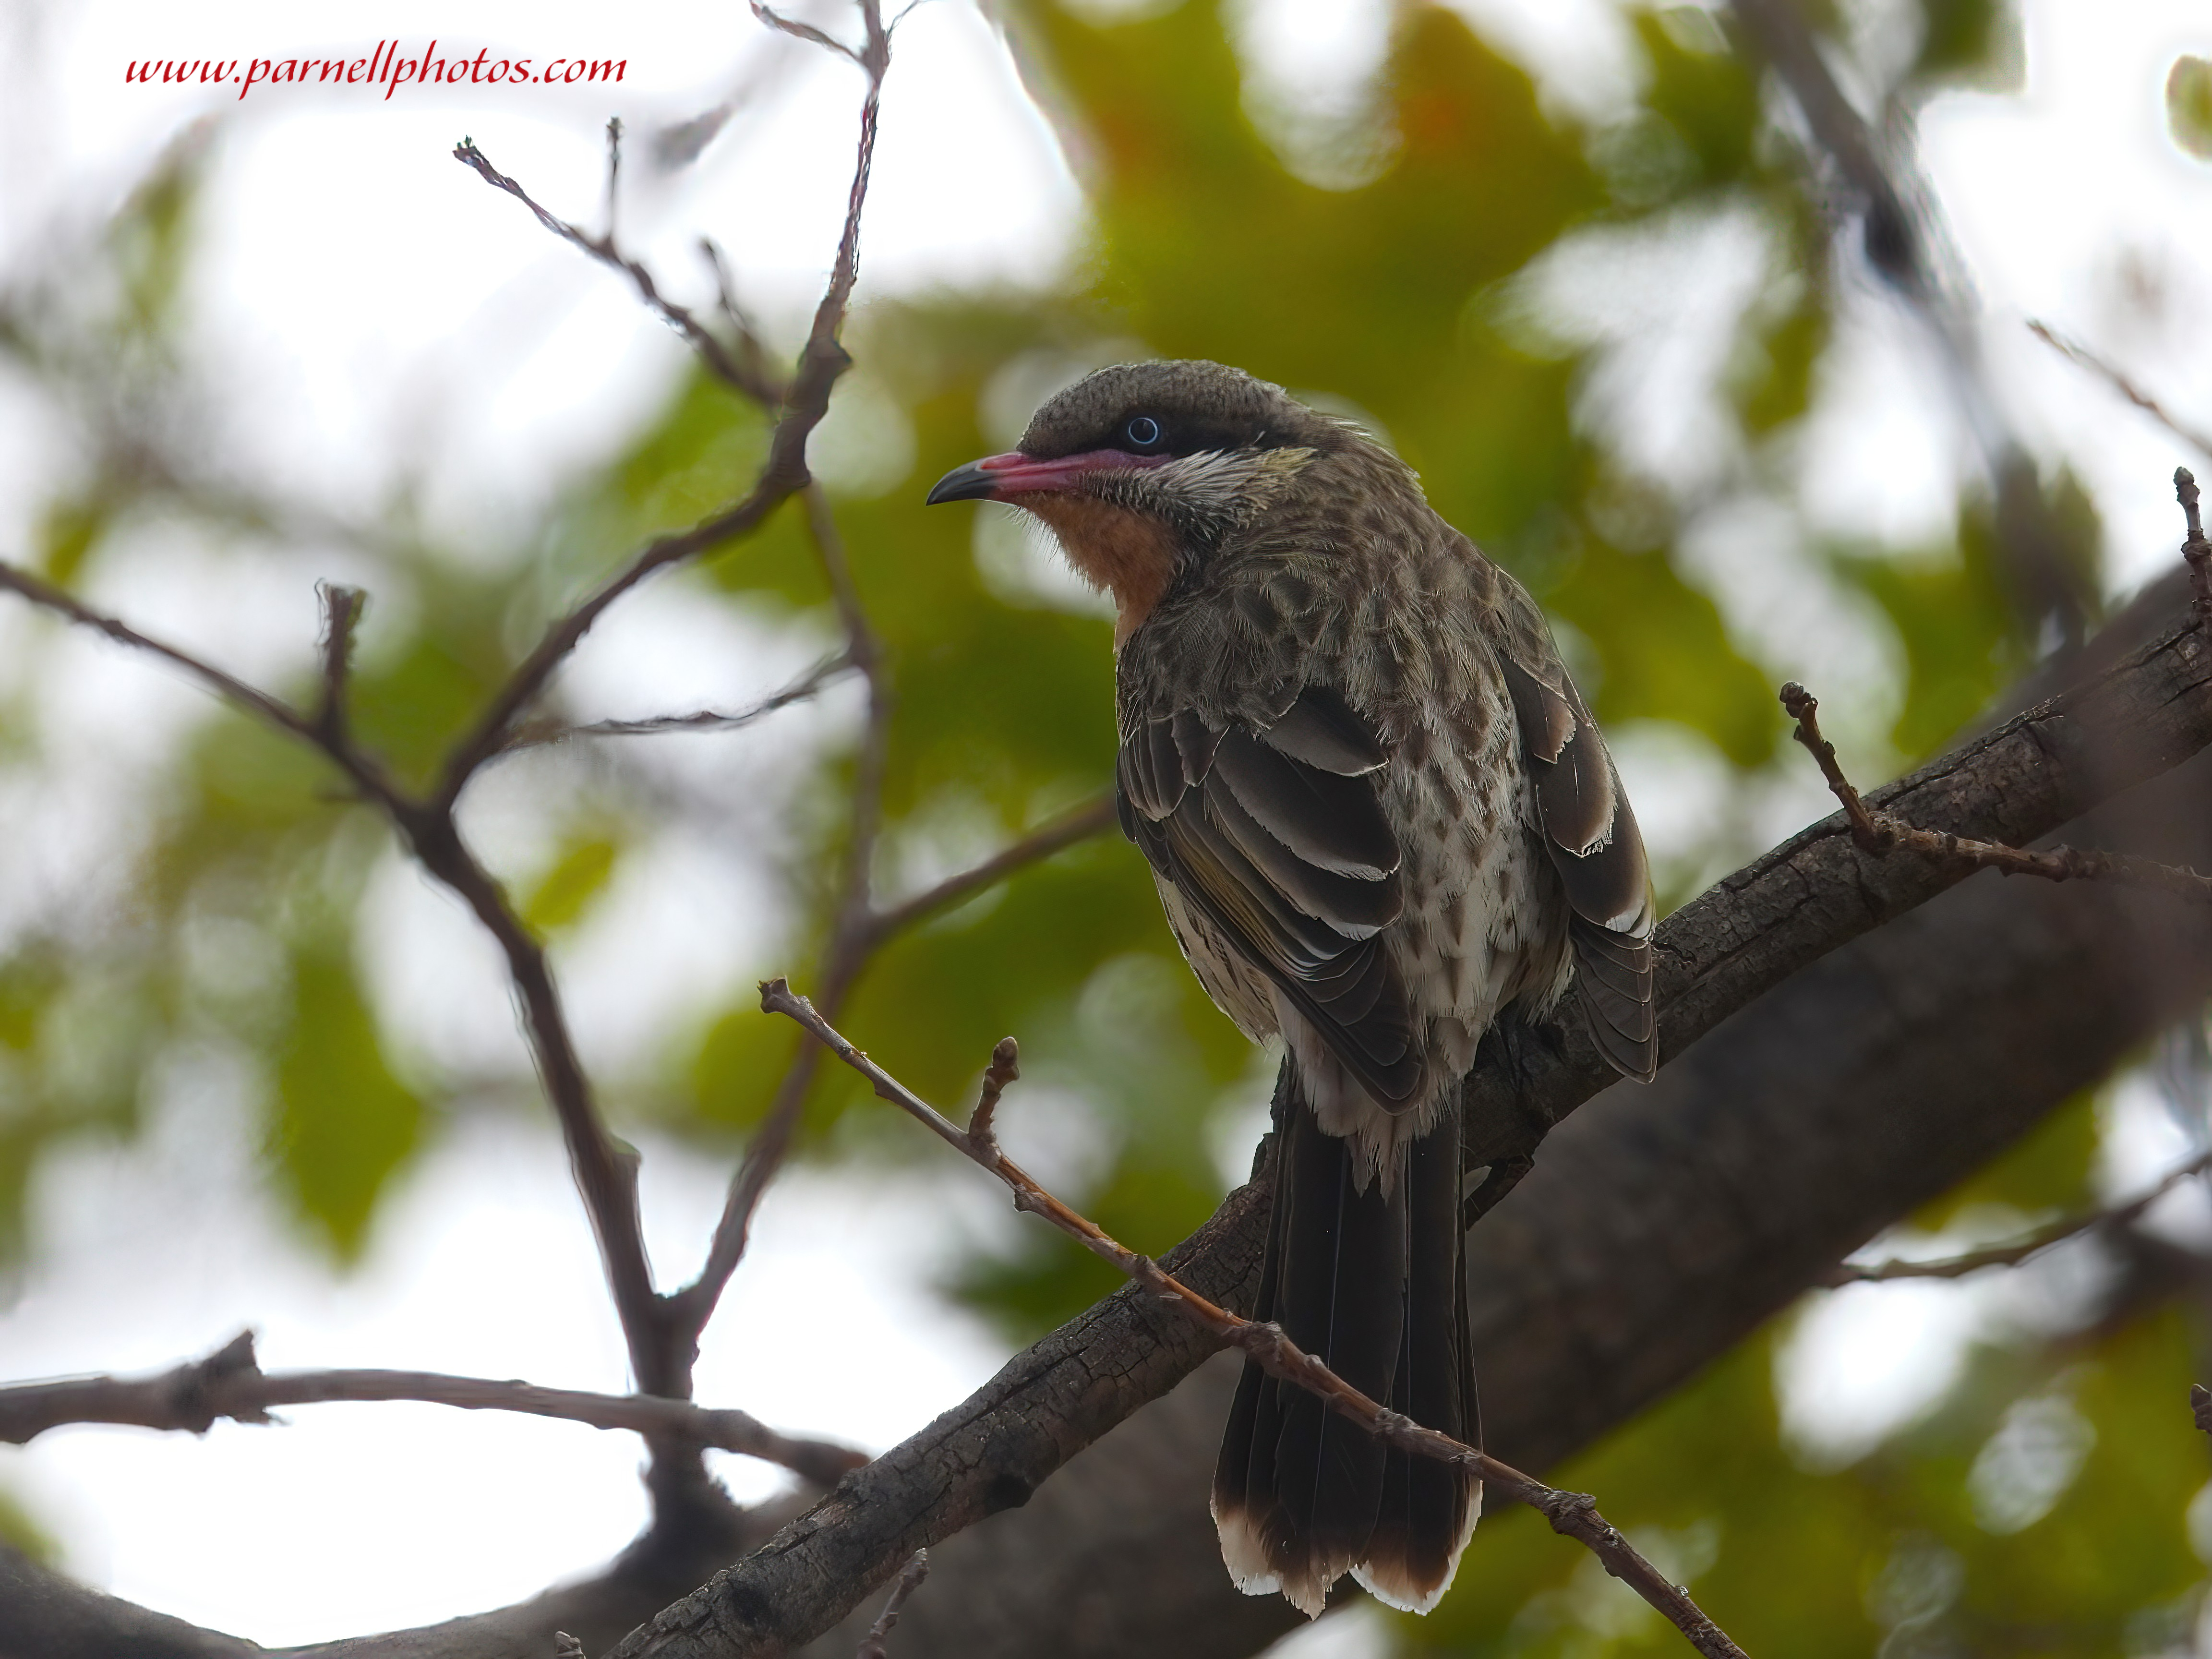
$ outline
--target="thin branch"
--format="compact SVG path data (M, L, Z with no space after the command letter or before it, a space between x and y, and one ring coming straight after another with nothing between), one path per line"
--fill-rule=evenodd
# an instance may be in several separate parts
M860 52L812 25L782 15L757 0L751 0L750 9L756 19L770 28L829 51L865 68L865 61Z
M542 947L522 924L501 890L463 842L448 806L418 802L402 790L347 737L341 725L307 716L289 704L173 646L145 635L18 568L0 562L0 586L115 640L179 665L212 690L321 751L386 811L423 868L459 896L500 945L523 1005L526 1027L547 1094L561 1124L575 1179L597 1237L640 1389L659 1394L669 1368L637 1211L635 1158L621 1152L597 1114Z
M0 561L0 588L14 592L33 604L102 634L118 642L146 652L179 667L222 696L258 715L270 725L327 750L328 746L312 720L287 703L188 653L135 630L119 620L88 607L66 591L17 566Z
M701 1278L672 1297L686 1306L678 1318L705 1317L741 1260L749 1239L750 1219L767 1186L780 1165L817 1069L820 1048L811 1042L799 1047L734 1179ZM891 908L869 915L849 973L856 976L870 956L905 928L1109 827L1115 821L1112 799L1106 796L1055 819L969 870L957 873ZM840 1005L850 982L825 979L825 1006L831 1006L826 991L834 983ZM700 1314L693 1304L707 1304Z
M1105 831L1116 822L1113 797L1105 794L1052 820L971 868L951 876L876 915L870 926L877 944L934 915L1000 883L1012 873Z
M334 743L345 744L349 739L346 698L354 632L365 609L366 595L360 590L326 581L317 586L325 608L322 700L315 718L316 726Z
M2014 1267L2057 1245L2094 1231L2121 1230L2133 1224L2149 1207L2182 1182L2212 1169L2212 1152L2207 1152L2171 1170L2148 1191L2121 1205L2056 1221L2008 1244L1990 1247L1945 1258L1924 1261L1895 1259L1869 1266L1840 1263L1824 1281L1831 1286L1912 1279L1957 1279L1990 1267Z
M847 633L846 655L868 682L868 706L856 759L845 859L820 969L824 1000L835 1012L880 941L872 901L871 872L880 830L892 702L887 665L853 579L846 550L824 492L811 483L804 494L810 536ZM669 1301L674 1326L693 1343L706 1327L749 1244L750 1223L763 1196L787 1156L818 1068L818 1048L802 1042L796 1051L732 1182L700 1274Z
M718 732L742 729L781 709L810 699L855 667L848 653L841 651L822 659L793 681L753 704L734 712L710 710L636 720L608 720L580 725L568 725L554 720L523 723L515 727L501 752L564 742L577 738L658 735L676 732Z
M976 1107L971 1114L966 1132L969 1143L981 1150L994 1153L997 1149L994 1124L994 1111L1006 1085L1019 1079L1018 1040L1010 1036L1001 1039L996 1046L984 1075Z
M825 1488L868 1460L866 1454L835 1443L781 1435L741 1410L703 1408L685 1401L648 1395L621 1396L422 1371L360 1368L266 1373L258 1367L252 1334L246 1331L210 1356L154 1376L133 1378L101 1376L0 1387L0 1442L22 1445L50 1429L69 1424L111 1424L204 1434L217 1420L269 1425L270 1408L316 1403L411 1401L470 1410L495 1410L573 1421L604 1430L625 1430L741 1454L779 1465Z
M606 227L602 240L611 250L614 246L617 228L617 196L621 160L621 143L623 129L620 117L610 117L606 125L607 162L605 215Z
M2212 437L2190 428L2142 389L2124 373L2087 348L2041 321L2030 319L2027 325L2033 333L2072 361L2104 380L2127 400L2152 416L2179 439L2205 456L2212 457Z
M888 1638L903 1610L904 1604L928 1575L929 1565L927 1549L918 1549L902 1571L880 1613L856 1650L855 1659L888 1659Z
M1894 814L1870 810L1841 769L1832 744L1822 737L1817 720L1818 700L1794 681L1783 686L1779 700L1796 723L1792 736L1814 757L1831 790L1842 804L1855 843L1875 857L1905 852L1968 869L1994 868L2008 875L2029 875L2057 882L2080 879L2106 880L2200 902L2212 902L2212 878L2136 854L2062 846L2039 851L1918 828Z
M844 661L868 679L870 702L858 755L846 860L821 970L823 997L834 1012L887 930L878 929L869 878L880 826L892 702L882 648L856 592L845 549L825 494L805 472L804 437L825 409L830 385L848 361L836 340L857 276L860 222L872 165L890 40L877 0L860 0L866 43L857 52L811 27L755 4L757 17L772 28L836 52L860 67L868 78L852 185L837 255L794 380L787 386L769 372L757 333L738 304L727 265L711 240L701 244L714 274L720 306L738 341L733 354L686 308L664 298L646 267L620 252L613 234L612 191L620 129L611 123L609 231L596 238L540 207L518 181L497 171L471 140L453 152L489 183L521 200L548 230L629 277L642 298L690 342L713 374L769 410L784 410L753 498L724 519L760 509L730 534L749 530L797 488L804 495L808 529L848 637ZM800 1046L733 1180L699 1279L660 1304L669 1317L668 1363L678 1370L742 1258L759 1200L787 1156L817 1069L815 1051ZM492 704L474 733L449 756L438 799L450 805L473 772L494 754L538 739L512 725L527 700L607 604L652 569L701 550L664 541L553 629ZM604 731L692 729L718 722L696 715L684 720L599 727Z
M662 295L650 270L641 262L623 254L614 238L614 184L619 154L619 122L611 121L607 206L609 230L596 237L574 223L561 219L538 203L517 179L499 171L471 138L465 138L452 153L488 183L521 201L546 229L629 279L647 307L685 339L717 375L762 401L770 382L752 380L742 365L689 308Z
M883 80L890 62L890 43L876 0L860 0L868 44L858 59L867 74L853 178L836 260L769 441L769 455L750 493L737 504L684 532L659 538L634 556L631 562L554 623L491 699L471 731L449 751L434 799L440 810L450 808L477 769L501 749L513 724L598 619L616 600L656 571L756 531L778 507L811 482L804 454L808 436L826 413L830 390L851 360L838 340L858 275L860 227L878 129ZM471 142L465 139L453 155L490 184L524 202L547 228L590 253L620 265L647 299L707 353L713 336L685 312L686 325L652 285L648 271L539 207L515 180L498 173ZM742 369L732 360L728 372L742 380Z
M878 1096L903 1110L1010 1188L1017 1209L1039 1215L1205 1328L1225 1346L1237 1348L1272 1375L1310 1391L1332 1409L1393 1448L1468 1469L1507 1495L1540 1510L1555 1530L1583 1542L1606 1567L1674 1624L1708 1659L1744 1659L1741 1650L1679 1587L1673 1585L1597 1512L1594 1498L1553 1489L1480 1450L1383 1407L1289 1340L1278 1325L1248 1321L1198 1294L1149 1258L1130 1250L1048 1192L988 1139L979 1139L954 1125L844 1038L781 978L762 984L762 1008L790 1018L867 1080Z
M702 237L699 246L715 279L718 305L737 342L734 357L743 378L723 377L732 386L772 413L782 402L787 390L776 370L771 367L768 350L751 317L738 299L733 275L721 250L711 238Z
M2186 467L2178 467L2173 477L2177 498L2185 514L2186 533L2181 550L2190 575L2195 621L2199 629L2212 633L2212 542L2207 542L2200 516L2200 491L2192 473Z

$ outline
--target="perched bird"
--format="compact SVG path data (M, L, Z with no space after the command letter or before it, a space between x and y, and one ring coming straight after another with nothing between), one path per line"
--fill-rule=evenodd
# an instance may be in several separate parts
M1572 985L1603 1054L1624 1074L1648 1080L1656 1066L1650 963L1653 907L1641 838L1606 746L1531 596L1430 507L1412 471L1364 434L1232 368L1169 361L1098 370L1039 409L1016 451L959 467L932 489L929 503L980 498L1018 505L1054 532L1072 566L1115 602L1120 823L1149 861L1171 929L1208 994L1255 1041L1279 1034L1285 1048L1272 1218L1256 1312L1366 1394L1419 1423L1469 1442L1480 1433L1466 1318L1458 1089L1480 1039L1510 1003L1530 1018L1548 1015ZM1246 1592L1280 1591L1310 1616L1346 1571L1390 1606L1426 1612L1447 1588L1478 1513L1480 1486L1468 1473L1392 1449L1248 1362L1230 1416L1212 1497L1226 1565Z

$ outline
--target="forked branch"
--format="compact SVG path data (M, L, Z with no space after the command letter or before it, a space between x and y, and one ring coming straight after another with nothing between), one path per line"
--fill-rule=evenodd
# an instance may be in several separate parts
M1480 1450L1387 1409L1291 1342L1278 1325L1245 1320L1192 1290L1149 1257L1131 1250L1049 1192L1000 1149L980 1107L981 1123L963 1131L921 1099L840 1034L781 978L762 985L762 1008L793 1018L840 1060L867 1079L877 1096L901 1109L1009 1188L1017 1208L1040 1216L1271 1374L1312 1393L1330 1408L1387 1443L1409 1453L1470 1469L1504 1494L1539 1510L1555 1530L1576 1539L1595 1554L1605 1567L1662 1613L1708 1659L1745 1659L1741 1649L1601 1516L1590 1496L1553 1489ZM994 1074L1005 1075L999 1063L1003 1049L994 1056Z
M2057 882L2081 879L2112 881L2201 902L2212 901L2212 878L2135 854L2060 846L2040 851L1920 828L1892 813L1869 809L1842 770L1832 744L1822 736L1817 720L1818 699L1794 681L1782 688L1780 701L1796 722L1792 737L1812 754L1844 811L1855 844L1875 857L1902 852L1967 869L1995 868L2008 875L2024 874Z

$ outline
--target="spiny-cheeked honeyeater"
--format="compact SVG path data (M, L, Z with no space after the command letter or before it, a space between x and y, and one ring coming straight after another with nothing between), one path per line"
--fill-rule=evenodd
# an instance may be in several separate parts
M1606 746L1533 599L1430 507L1413 471L1362 432L1231 368L1171 361L1099 370L1040 409L1018 448L949 473L927 498L1012 502L1055 532L1071 564L1115 603L1119 821L1150 863L1171 929L1209 995L1250 1037L1285 1042L1273 1207L1256 1318L1278 1322L1291 1339L1369 1395L1421 1424L1469 1442L1480 1436L1465 1300L1459 1084L1500 1011L1541 1019L1573 988L1603 1054L1625 1075L1649 1079L1656 1064L1650 942L1654 912L1642 840ZM1228 1422L1212 1498L1228 1570L1247 1592L1279 1591L1310 1614L1347 1571L1387 1604L1425 1612L1442 1596L1476 1520L1480 1486L1469 1473L1394 1450L1248 1361Z

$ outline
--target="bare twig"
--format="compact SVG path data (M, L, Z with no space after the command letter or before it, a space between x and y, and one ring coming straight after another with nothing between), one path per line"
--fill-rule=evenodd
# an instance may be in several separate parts
M605 127L607 150L604 242L611 250L615 244L617 225L617 196L621 160L621 143L623 130L619 116L610 118Z
M904 929L1105 829L1115 821L1111 797L1085 805L1045 825L985 860L889 908L866 915L848 953L824 952L824 1005L835 1008L872 953ZM799 1048L732 1186L707 1263L697 1280L674 1296L678 1303L705 1304L703 1311L687 1308L679 1318L706 1317L747 1247L751 1215L784 1156L818 1066L819 1046L808 1042ZM841 964L848 964L842 977L830 977ZM832 1004L828 992L834 987L838 1001Z
M769 355L754 321L738 299L733 275L719 246L709 238L702 237L699 246L715 279L718 305L735 338L734 361L741 372L740 378L724 377L728 383L772 412L782 401L787 389L778 372L770 366Z
M814 26L782 15L757 0L751 0L750 9L757 19L769 27L829 51L865 68L866 63L861 53Z
M975 1147L994 1152L997 1148L993 1121L995 1109L1006 1087L1019 1078L1018 1040L1010 1036L999 1041L983 1078L978 1103L971 1114L966 1133L969 1140Z
M1796 723L1792 736L1814 757L1830 787L1842 805L1855 842L1868 854L1881 857L1901 851L1968 868L1994 868L2008 875L2024 874L2058 882L2077 879L2106 880L2202 902L2212 902L2212 878L2135 854L2062 846L2038 851L1918 828L1891 813L1869 810L1842 770L1832 744L1822 737L1817 720L1818 700L1794 681L1782 688L1780 701Z
M685 1401L641 1395L624 1396L540 1387L525 1382L397 1370L356 1369L264 1373L257 1364L252 1333L246 1331L210 1356L154 1376L133 1378L99 1376L0 1387L0 1441L21 1445L57 1425L97 1423L204 1434L217 1419L269 1425L270 1408L325 1402L423 1402L469 1410L496 1410L574 1421L604 1430L626 1430L742 1454L779 1465L825 1487L867 1461L866 1454L835 1443L781 1435L741 1410L703 1408Z
M1017 1208L1042 1217L1274 1376L1315 1394L1324 1404L1395 1449L1469 1469L1501 1492L1541 1511L1555 1530L1583 1542L1606 1567L1676 1626L1699 1652L1715 1659L1742 1659L1741 1651L1679 1587L1672 1584L1597 1512L1594 1498L1551 1488L1485 1453L1386 1409L1289 1340L1279 1326L1245 1320L1195 1292L1148 1257L1132 1251L1048 1191L990 1140L975 1137L951 1122L842 1036L781 978L762 984L762 1008L790 1018L868 1081L878 1097L898 1107L1008 1187Z
M2154 1203L2182 1182L2212 1169L2212 1152L2205 1153L2169 1171L2153 1188L2122 1205L2054 1222L2013 1242L1939 1259L1924 1261L1893 1260L1869 1266L1840 1263L1824 1281L1831 1286L1911 1279L1957 1279L1990 1267L2014 1267L2058 1244L2094 1231L2118 1230L2131 1225Z
M770 434L767 460L745 498L689 531L658 538L550 628L492 698L471 732L448 752L434 800L440 810L450 809L477 769L503 747L509 728L602 614L617 600L650 574L755 531L787 500L811 481L805 458L806 439L825 414L832 386L851 361L838 340L858 274L860 226L878 128L882 86L890 55L877 0L860 0L867 46L856 58L867 74L853 178L837 253L793 376L780 401L781 414ZM516 180L497 172L471 141L465 139L453 153L490 184L523 201L547 229L629 275L642 296L676 326L736 385L746 382L743 368L689 312L665 300L643 267L538 206Z
M811 698L828 685L854 669L848 653L842 650L818 662L793 681L755 703L734 712L710 710L636 720L609 720L573 726L553 720L524 722L514 728L503 752L563 742L576 738L657 735L675 732L720 732L744 728L779 710Z
M888 1636L898 1620L908 1599L928 1575L929 1565L927 1548L916 1551L901 1572L886 1601L883 1609L856 1650L855 1659L888 1659Z
M516 179L498 171L471 138L465 138L452 153L488 183L520 200L547 230L629 279L645 304L686 340L717 375L765 402L769 381L754 381L722 343L690 309L662 294L648 268L622 252L614 238L614 188L619 155L619 122L609 122L608 231L596 237L575 224L560 218L540 205Z
M2185 467L2177 467L2174 480L2177 499L2185 512L2186 535L2181 550L2190 574L2195 617L2199 628L2212 629L2212 544L2205 537L2200 516L2200 491L2192 473Z
M179 665L214 690L321 751L385 811L424 868L459 896L500 945L523 1005L526 1027L549 1098L562 1126L575 1179L597 1237L640 1389L658 1394L669 1370L637 1212L634 1160L621 1153L597 1114L542 947L520 921L500 887L464 844L449 807L418 801L402 790L337 726L313 717L182 650L147 636L21 569L0 562L0 586L112 638Z
M2031 331L2068 358L2100 377L2128 401L2151 416L2179 438L2205 456L2212 456L2212 436L2198 432L2179 419L2115 366L2040 320L2030 319L2027 325Z
M1053 819L994 855L876 914L870 925L876 943L881 941L999 883L1010 874L1106 830L1115 822L1113 797L1106 794Z
M317 726L335 743L347 742L346 690L354 633L365 607L366 595L360 590L326 581L317 586L325 609L322 701L315 718Z
M641 296L692 343L713 374L771 412L787 409L776 431L783 438L812 372L833 378L844 362L835 340L857 274L861 210L872 167L882 82L889 63L890 32L881 20L879 0L860 0L865 45L856 51L816 28L755 3L756 15L771 28L836 52L860 67L868 78L853 183L840 246L796 380L787 386L769 369L757 332L739 305L727 264L710 240L700 244L716 279L719 301L738 343L732 351L687 310L663 298L647 270L622 254L612 236L611 191L619 130L610 125L610 232L597 239L545 210L466 140L454 154L491 184L523 201L548 230L629 276ZM803 474L803 431L796 457L809 532L848 638L842 665L861 672L869 684L868 710L858 752L845 862L820 972L823 1003L834 1012L875 948L922 909L884 921L874 908L869 876L880 829L892 701L884 653L854 586L845 548L825 493ZM812 1045L800 1045L732 1181L708 1255L697 1279L666 1301L673 1353L695 1342L748 1245L752 1213L787 1153L818 1065ZM474 737L450 759L440 799L450 801L485 757L477 753L485 733L502 750L539 740L528 726L498 735L522 706L501 697ZM599 726L600 731L693 729L721 723L696 715L680 721ZM636 580L646 561L669 562L663 548L648 551L614 586ZM565 653L558 626L538 654ZM547 738L569 733L549 726ZM829 379L819 388L826 407ZM764 471L757 499L769 482Z
M848 555L824 492L811 483L804 492L809 532L847 634L846 656L868 682L868 705L856 759L845 860L820 970L825 1003L836 1009L884 936L877 928L870 872L880 830L892 699L887 665L852 577ZM672 1297L672 1313L678 1328L696 1341L749 1244L750 1221L767 1188L787 1156L818 1066L818 1048L802 1042L781 1080L772 1103L735 1173L699 1277Z
M314 721L288 704L194 655L135 630L119 620L89 608L63 589L20 567L0 561L0 589L11 591L39 606L102 634L118 642L146 652L180 668L209 689L254 714L270 724L320 747L328 748Z

